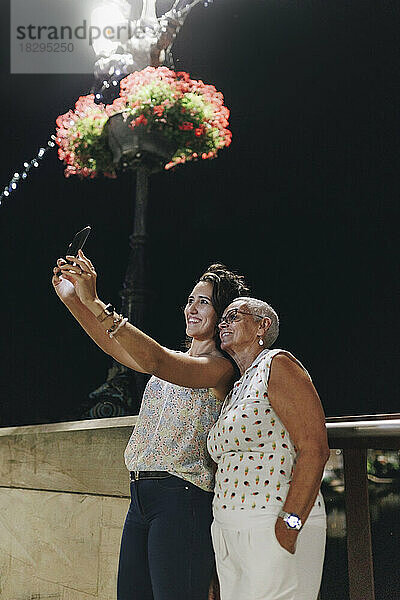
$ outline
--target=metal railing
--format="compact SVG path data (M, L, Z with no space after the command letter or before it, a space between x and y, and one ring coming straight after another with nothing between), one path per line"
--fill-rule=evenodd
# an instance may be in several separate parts
M367 464L367 449L400 449L400 414L388 414L351 417L327 418L327 426L330 449L341 449L343 453L345 492L349 589L350 600L375 600L372 547L368 487Z

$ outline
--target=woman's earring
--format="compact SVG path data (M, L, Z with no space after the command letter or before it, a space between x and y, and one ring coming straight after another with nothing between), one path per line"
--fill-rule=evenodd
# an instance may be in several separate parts
M259 345L262 346L264 345L264 342L262 338L260 338L258 342Z

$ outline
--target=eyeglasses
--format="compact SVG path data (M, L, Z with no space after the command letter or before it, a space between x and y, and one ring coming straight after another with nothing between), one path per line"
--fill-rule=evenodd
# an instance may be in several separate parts
M239 314L243 314L248 315L259 318L264 318L263 316L256 314L244 311L242 311L238 309L231 309L226 315L221 318L218 324L219 325L223 324L221 323L225 323L228 325L235 321L237 321L237 315Z

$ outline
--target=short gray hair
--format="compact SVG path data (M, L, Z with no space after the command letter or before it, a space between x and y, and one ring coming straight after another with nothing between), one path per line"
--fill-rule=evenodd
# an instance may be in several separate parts
M263 317L267 317L271 320L271 324L264 335L263 340L266 347L270 346L277 340L279 333L279 318L277 312L267 303L258 299L250 297L241 296L236 298L233 302L237 301L241 301L245 302L250 311L255 315L258 315Z

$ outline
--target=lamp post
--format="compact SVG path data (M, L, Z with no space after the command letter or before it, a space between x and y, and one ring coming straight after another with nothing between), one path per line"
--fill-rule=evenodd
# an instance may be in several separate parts
M149 179L151 174L162 169L164 164L172 157L174 145L157 131L149 132L140 127L130 128L122 113L118 113L109 118L107 125L108 142L113 155L113 162L119 172L127 171L137 173L131 177L135 188L135 203L133 231L130 237L130 251L124 283L120 293L122 301L121 312L132 323L140 328L144 326L145 309L148 292L146 283L147 261L146 245L147 241L147 211L149 192ZM131 370L114 360L105 383L89 394L89 398L95 402L88 415L95 418L102 417L118 416L139 410L140 401L146 381L146 375Z
M174 144L157 131L148 132L142 127L130 128L122 112L109 117L107 127L108 143L113 154L113 162L118 172L135 171L131 181L135 184L135 202L133 231L130 237L130 251L124 283L120 293L122 301L121 311L131 322L140 328L144 326L145 309L148 292L146 283L147 263L147 211L149 192L149 179L151 174L161 170L171 157L175 148ZM90 394L89 398L96 402L88 414L92 417L117 416L137 411L146 381L146 375L132 371L115 361L109 370L106 382Z
M129 321L135 324L142 329L144 324L146 301L148 297L148 289L146 284L147 262L148 262L146 249L147 239L147 213L149 182L149 173L146 166L140 165L136 172L136 193L134 219L134 229L129 239L130 243L130 252L127 269L122 291L120 293L122 300L122 313L128 317ZM136 395L126 400L131 402L130 408L134 409L139 408L140 404L139 400L142 395L147 377L141 373L135 372L134 377Z
M158 67L164 65L173 68L172 45L190 10L198 3L209 4L208 0L173 0L168 11L157 18L156 5L158 0L105 0L92 12L92 23L102 31L108 26L122 33L121 37L115 40L100 36L92 46L97 56L94 70L96 82L92 89L97 103L111 103L118 95L120 81L130 73L141 70L148 66ZM146 301L148 294L146 284L146 245L147 239L146 222L150 173L158 169L161 157L165 159L171 156L162 139L153 140L153 148L141 148L146 142L144 137L133 142L137 160L136 171L136 188L133 232L130 237L130 252L125 279L121 293L123 314L139 328L143 327ZM107 381L88 395L94 404L88 413L92 417L109 417L137 412L147 376L134 372L114 361L108 372ZM114 163L124 170L123 132L118 114L109 119L114 122L109 132L109 141L114 153ZM132 147L126 151L132 153Z
M122 314L128 318L130 322L142 329L144 324L145 308L148 292L146 285L146 270L147 256L146 252L147 234L147 213L149 182L149 169L144 165L140 165L136 171L136 176L132 174L132 185L136 190L133 231L129 238L130 250L125 278L120 295L122 300L121 309ZM109 369L106 381L98 388L89 394L89 398L95 402L88 415L94 418L117 416L137 412L147 378L144 374L132 371L123 365L114 361Z

